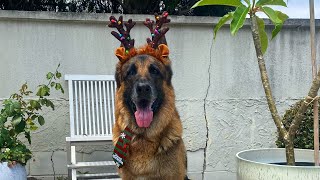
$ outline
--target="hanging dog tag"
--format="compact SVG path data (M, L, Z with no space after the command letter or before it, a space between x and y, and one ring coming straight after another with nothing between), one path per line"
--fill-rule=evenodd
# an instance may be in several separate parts
M127 127L123 130L125 131L122 131L114 148L113 154L112 156L114 161L118 168L120 168L125 165L124 164L127 157L127 152L128 154L129 147L132 137L132 131Z

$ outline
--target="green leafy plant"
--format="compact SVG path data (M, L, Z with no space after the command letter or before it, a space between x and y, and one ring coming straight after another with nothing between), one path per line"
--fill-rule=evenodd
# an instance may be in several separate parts
M0 162L6 162L10 165L18 163L25 165L32 156L31 152L24 143L20 140L23 135L27 140L30 145L31 143L31 132L37 130L39 126L43 126L45 123L45 119L40 113L43 107L50 107L53 111L55 107L52 101L48 99L49 95L50 97L51 89L54 89L63 92L64 94L64 90L61 84L57 80L61 79L61 74L58 70L60 63L54 73L51 72L47 73L46 78L48 80L48 84L42 84L38 86L36 95L37 99L27 99L34 93L28 89L27 83L24 83L21 87L18 93L14 93L7 99L3 101L2 106L0 113Z
M313 136L314 131L313 127L314 125L313 118L313 103L311 103L308 107L305 113L301 123L296 133L296 137L294 140L294 146L295 148L306 149L314 149L314 134ZM287 130L290 128L290 124L291 124L296 114L304 100L300 100L289 108L285 113L283 117L282 121L284 125ZM280 148L284 148L285 146L284 142L282 138L278 137L276 141L276 145ZM318 109L320 110L319 106Z
M251 26L251 30L260 72L260 76L263 86L269 109L273 120L277 128L279 136L283 141L286 151L286 159L288 165L295 165L294 148L294 140L298 128L302 121L308 106L316 96L320 86L320 72L319 70L316 77L313 81L307 97L303 100L292 121L289 128L286 129L279 114L273 97L265 64L264 53L266 53L268 45L268 36L265 30L265 26L264 21L257 16L256 12L262 12L269 18L274 25L271 38L272 40L279 33L285 21L288 17L287 15L279 11L273 9L269 6L286 6L286 3L282 0L243 0L245 1L237 0L201 0L193 6L194 7L209 5L227 5L236 7L235 11L227 14L220 19L214 29L214 37L215 39L219 29L227 22L231 20L230 27L231 34L235 35L245 22L247 15L249 15Z

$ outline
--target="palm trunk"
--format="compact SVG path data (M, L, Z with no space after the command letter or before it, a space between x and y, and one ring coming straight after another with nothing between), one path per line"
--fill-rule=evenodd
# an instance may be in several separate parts
M258 62L260 73L261 79L265 93L269 109L271 113L271 115L277 128L279 135L284 141L286 150L287 164L292 165L296 164L295 163L293 141L292 143L293 138L291 138L285 128L279 115L273 98L271 89L267 72L261 46L261 41L259 35L259 31L256 16L253 14L250 15L251 23L251 27L254 44L256 50L256 54Z

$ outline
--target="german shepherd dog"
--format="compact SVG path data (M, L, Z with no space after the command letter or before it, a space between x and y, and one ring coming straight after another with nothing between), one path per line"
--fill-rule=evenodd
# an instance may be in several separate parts
M180 180L187 179L186 151L182 137L182 124L179 115L175 106L175 98L174 89L171 82L172 76L171 62L168 57L169 50L166 45L157 45L155 49L150 43L143 48L138 49L130 48L128 52L126 46L117 49L116 54L120 61L117 65L115 76L117 84L115 107L115 113L116 121L113 130L113 142L116 147L123 131L129 128L131 136L124 161L124 165L119 169L119 174L123 180ZM114 17L110 17L111 22L109 27L116 27L121 34L122 27L117 26L122 23L122 16L117 21ZM128 32L128 25L133 23L130 19L126 25ZM159 18L166 18L165 13ZM120 42L124 45L127 43L122 41ZM120 40L118 36L112 34ZM167 30L161 30L165 33ZM122 34L126 34L123 30Z

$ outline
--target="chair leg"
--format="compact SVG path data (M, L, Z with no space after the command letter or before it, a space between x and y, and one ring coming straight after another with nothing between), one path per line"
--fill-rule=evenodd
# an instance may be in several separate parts
M72 169L72 180L77 180L76 173L76 169Z
M71 164L76 164L76 150L75 146L71 146L71 152L70 150L71 154ZM77 180L76 173L76 169L72 169L72 173L71 171L72 176L72 180Z
M76 164L76 151L75 146L71 146L71 164Z
M67 165L71 165L71 145L70 141L67 141L66 145L67 157ZM70 170L67 166L68 172L68 179L72 179L72 173L71 168Z

